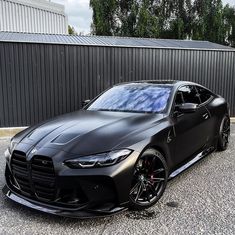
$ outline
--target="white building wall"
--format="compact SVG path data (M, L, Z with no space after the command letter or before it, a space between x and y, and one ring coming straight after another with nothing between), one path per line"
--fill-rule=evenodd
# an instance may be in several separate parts
M63 5L57 4L44 0L0 0L0 31L15 32L39 33L56 34L68 34L68 28L67 17L65 14Z

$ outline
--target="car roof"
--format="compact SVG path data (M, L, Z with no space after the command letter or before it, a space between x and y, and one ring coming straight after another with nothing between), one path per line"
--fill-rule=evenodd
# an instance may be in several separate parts
M144 84L142 85L151 84L163 86L168 86L172 87L173 91L173 93L177 91L181 86L188 85L197 86L203 88L212 93L215 95L215 93L213 91L206 87L200 84L189 81L171 80L139 80L141 81L137 81L125 82L114 85L114 86L129 85Z
M201 86L201 85L188 81L171 80L141 80L139 81L124 82L122 83L116 84L115 86L127 84L131 85L132 84L149 84L166 85L170 85L176 87L178 87L182 85L196 85Z

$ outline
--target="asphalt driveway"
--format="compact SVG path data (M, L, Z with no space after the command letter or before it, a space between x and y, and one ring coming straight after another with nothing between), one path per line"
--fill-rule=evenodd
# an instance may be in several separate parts
M0 234L67 234L151 234L235 234L235 125L233 125L231 139L229 149L225 152L217 152L210 155L173 180L169 182L167 189L161 200L152 208L143 212L134 212L128 211L121 214L106 218L84 220L70 219L48 215L22 206L10 201L3 196L2 192L0 192ZM0 189L4 184L4 170L5 160L3 154L8 145L9 139L0 139Z

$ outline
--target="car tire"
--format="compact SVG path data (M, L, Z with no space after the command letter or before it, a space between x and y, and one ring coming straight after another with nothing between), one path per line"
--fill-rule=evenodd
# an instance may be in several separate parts
M217 149L219 151L225 151L227 148L229 143L230 131L230 120L228 116L224 116L224 117L221 122L219 130L219 136L218 140Z
M148 208L152 206L160 199L164 192L167 184L168 178L168 169L167 164L164 157L162 153L157 150L151 148L144 151L139 158L136 163L130 192L129 197L129 208L135 210L142 210Z

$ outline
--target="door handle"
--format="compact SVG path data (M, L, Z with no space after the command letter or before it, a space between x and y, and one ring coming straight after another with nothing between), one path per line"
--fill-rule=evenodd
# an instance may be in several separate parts
M206 114L203 114L203 117L206 121L209 117L209 114L208 113L204 113Z

